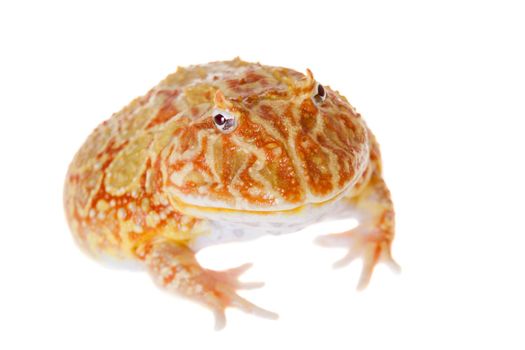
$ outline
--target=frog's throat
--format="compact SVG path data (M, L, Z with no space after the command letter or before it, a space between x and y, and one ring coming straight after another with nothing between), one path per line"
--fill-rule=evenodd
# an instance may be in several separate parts
M228 214L242 213L254 215L259 215L263 216L267 215L284 214L294 215L302 212L309 208L317 208L325 206L337 201L347 193L348 188L346 188L332 197L320 202L305 203L296 207L273 210L264 208L260 210L250 209L241 209L220 207L202 206L185 202L176 196L170 195L169 199L173 207L185 214L199 216L203 214L217 214L221 213Z

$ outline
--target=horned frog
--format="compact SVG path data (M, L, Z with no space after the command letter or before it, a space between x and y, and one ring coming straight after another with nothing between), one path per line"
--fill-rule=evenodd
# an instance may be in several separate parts
M264 317L275 318L276 314L256 306L237 294L236 289L258 287L257 283L241 283L237 278L250 264L220 272L203 268L195 258L197 250L213 244L256 237L265 234L280 234L298 231L311 224L324 220L357 217L360 224L349 231L320 237L318 242L323 245L348 247L348 253L338 264L343 265L358 257L364 260L358 288L365 288L377 262L382 261L397 269L389 251L394 235L394 211L389 191L382 177L380 152L377 142L361 117L342 95L315 81L309 69L306 75L290 69L245 62L237 59L180 68L144 95L138 98L95 129L74 157L65 182L64 199L67 219L76 241L88 252L99 259L111 258L136 261L145 266L158 285L206 305L214 311L217 330L225 326L225 308L233 306Z

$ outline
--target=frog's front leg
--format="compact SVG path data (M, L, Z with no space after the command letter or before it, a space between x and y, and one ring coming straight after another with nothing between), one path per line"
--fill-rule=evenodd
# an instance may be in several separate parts
M145 249L145 261L149 271L156 283L163 288L194 300L212 309L215 316L215 329L222 329L225 325L226 321L224 312L226 307L236 307L246 312L273 319L277 318L276 314L261 308L240 297L236 292L237 289L259 288L263 283L246 283L238 281L238 277L252 265L248 264L224 271L215 271L203 268L195 258L195 252L184 243L166 239L160 239L149 244Z
M363 265L358 287L359 291L367 287L375 265L380 261L386 263L395 271L399 271L400 267L391 256L391 245L395 231L394 210L389 191L382 177L379 158L373 159L369 174L365 174L361 183L346 197L342 199L344 205L351 206L352 211L356 211L360 224L355 228L345 232L326 235L319 237L316 242L324 246L335 247L348 247L348 252L342 259L335 263L333 267L341 267L346 265L358 258L362 258Z

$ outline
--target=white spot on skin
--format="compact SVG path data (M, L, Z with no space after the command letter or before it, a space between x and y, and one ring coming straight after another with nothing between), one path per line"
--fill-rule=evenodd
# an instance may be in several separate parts
M102 212L104 212L109 209L108 203L104 200L102 199L97 202L96 207L97 211Z
M96 215L96 211L92 208L90 209L88 214L90 218L94 218Z
M173 173L170 177L170 181L177 186L182 186L184 183L184 179L188 173L189 174L193 169L193 164L189 162L184 165L184 166L180 171L176 172Z
M152 187L153 187L152 179L153 177L153 173L150 168L150 170L147 171L146 174L145 188L147 193L151 193L153 191Z
M165 206L167 206L169 203L168 199L164 196L161 196L160 199L160 203Z
M149 199L145 198L142 201L141 206L144 211L148 211L150 207L150 203Z
M160 219L159 215L155 212L152 212L147 216L146 221L147 225L151 227L153 227L157 225L159 223Z
M165 278L170 276L172 273L172 272L171 268L167 267L163 267L161 271L160 272L161 276Z
M189 272L185 269L183 268L181 268L177 270L177 280L182 281L188 281L191 276Z
M127 214L125 209L123 208L119 208L117 212L117 215L119 219L124 220L126 218Z
M260 193L260 189L255 187L250 187L248 190L249 194L253 196L259 195Z

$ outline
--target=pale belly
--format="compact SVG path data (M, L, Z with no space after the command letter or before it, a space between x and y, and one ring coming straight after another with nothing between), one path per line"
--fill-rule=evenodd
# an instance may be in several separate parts
M344 198L321 206L317 205L309 206L298 212L269 214L246 214L238 213L237 215L223 218L215 218L210 220L210 230L208 234L201 235L193 241L190 247L196 251L209 246L230 242L250 240L266 235L277 235L296 232L301 230L311 225L325 221L353 218L358 219L357 214Z

